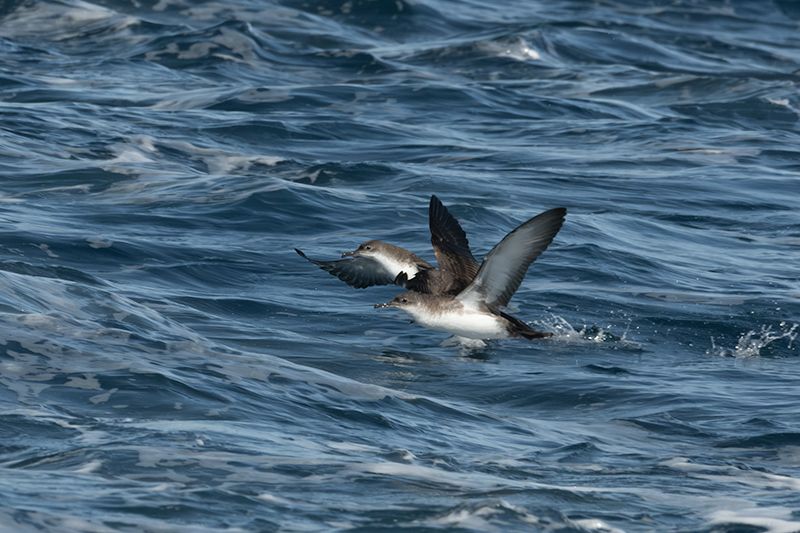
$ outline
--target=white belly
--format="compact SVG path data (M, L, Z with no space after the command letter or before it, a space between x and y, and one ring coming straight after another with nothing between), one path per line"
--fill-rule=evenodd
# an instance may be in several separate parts
M508 333L501 319L495 315L471 312L466 313L462 310L431 316L422 315L418 316L412 315L417 323L426 328L449 333L461 337L473 339L495 339L508 338Z

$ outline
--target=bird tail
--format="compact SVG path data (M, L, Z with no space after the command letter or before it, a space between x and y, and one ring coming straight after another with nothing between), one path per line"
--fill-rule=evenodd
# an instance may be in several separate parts
M547 332L543 332L533 329L522 321L512 316L500 311L501 316L509 321L512 325L512 332L517 336L524 338L528 340L532 340L551 337L554 334Z

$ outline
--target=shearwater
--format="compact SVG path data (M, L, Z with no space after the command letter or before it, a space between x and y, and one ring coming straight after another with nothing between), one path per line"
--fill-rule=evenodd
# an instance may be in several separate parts
M420 325L429 329L450 333L460 338L481 340L511 338L538 339L548 337L553 334L535 330L520 320L499 310L506 306L519 287L529 267L549 245L562 226L566 212L566 208L554 208L527 221L508 234L491 250L482 263L476 275L467 286L456 294L428 294L409 292L399 295L388 303L376 304L375 308L395 308L406 312ZM447 266L440 263L441 270L445 271Z
M375 285L395 284L412 291L431 295L446 294L455 295L464 290L474 279L480 266L470 251L467 237L459 223L436 196L431 196L429 210L429 224L433 249L440 268L437 268L406 249L378 240L371 240L363 243L355 251L342 253L343 259L335 261L318 261L308 258L302 251L295 249L296 253L355 288L364 288Z

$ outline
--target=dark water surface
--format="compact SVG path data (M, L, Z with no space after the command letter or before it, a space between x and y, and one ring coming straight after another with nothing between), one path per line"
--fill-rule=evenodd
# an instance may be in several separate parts
M29 0L0 4L0 531L583 531L800 532L800 374L797 370L800 314L800 7L793 1L632 1L369 1ZM443 344L448 336L409 324L406 315L372 308L399 293L395 286L355 290L298 257L293 248L329 260L373 237L404 246L432 261L426 207L435 193L461 222L479 259L516 225L550 207L568 207L567 222L547 252L534 265L511 303L514 315L556 336L543 341L496 341L479 350Z

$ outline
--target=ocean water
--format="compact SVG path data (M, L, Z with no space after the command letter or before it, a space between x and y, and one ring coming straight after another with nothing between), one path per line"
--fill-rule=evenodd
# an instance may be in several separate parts
M514 0L500 4L465 0L5 0L0 12L0 532L386 531L800 532L800 122L800 3L788 0ZM554 337L540 341L491 341L483 350L449 344L446 335L416 326L402 313L372 309L400 292L395 286L355 290L297 256L294 247L317 259L333 259L371 238L392 242L433 261L426 209L434 193L460 221L479 260L512 228L547 208L568 207L566 225L529 273L512 302L511 313Z

